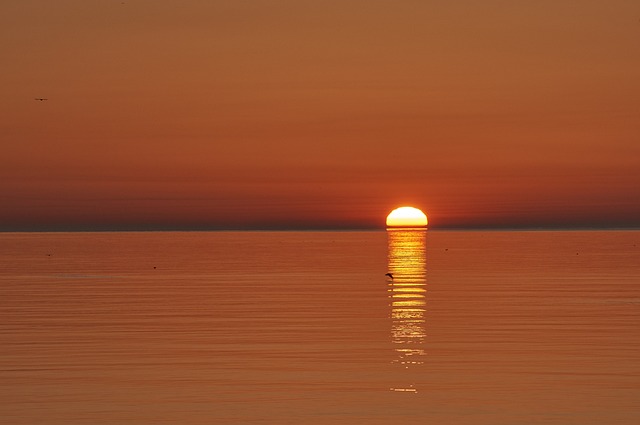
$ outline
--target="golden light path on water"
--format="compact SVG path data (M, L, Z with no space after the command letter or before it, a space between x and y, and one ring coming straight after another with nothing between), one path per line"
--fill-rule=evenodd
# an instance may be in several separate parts
M390 388L393 392L418 392L411 382L411 369L424 363L426 332L426 295L427 291L426 276L426 228L410 228L398 229L388 228L387 232L388 238L388 270L393 276L389 281L388 285L391 313L391 336L396 356L391 362L406 370L408 384Z

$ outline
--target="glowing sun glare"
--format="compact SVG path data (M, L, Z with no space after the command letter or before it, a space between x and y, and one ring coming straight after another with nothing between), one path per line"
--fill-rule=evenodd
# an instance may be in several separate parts
M426 227L428 223L427 216L420 210L413 207L406 206L395 209L387 216L386 223L387 227Z

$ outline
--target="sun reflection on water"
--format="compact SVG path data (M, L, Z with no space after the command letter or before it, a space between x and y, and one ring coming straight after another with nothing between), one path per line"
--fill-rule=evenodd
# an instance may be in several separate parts
M426 229L388 229L388 269L393 277L389 279L388 288L391 311L391 337L394 348L395 356L391 363L408 370L424 363L426 334ZM390 388L393 392L417 392L414 384Z

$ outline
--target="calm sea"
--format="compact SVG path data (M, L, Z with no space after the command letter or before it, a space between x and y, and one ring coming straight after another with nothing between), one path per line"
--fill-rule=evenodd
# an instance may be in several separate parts
M640 424L640 231L539 232L463 232L398 230L363 232L0 233L0 424L9 424L435 424Z

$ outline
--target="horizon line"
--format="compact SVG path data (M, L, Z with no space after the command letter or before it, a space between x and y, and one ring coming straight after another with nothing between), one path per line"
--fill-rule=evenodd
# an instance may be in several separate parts
M539 226L527 225L520 226L441 226L435 227L431 226L419 227L393 227L381 226L377 227L365 226L268 226L245 227L191 226L122 226L106 227L80 226L37 228L30 228L4 229L0 228L0 233L90 233L129 232L133 233L152 232L297 232L340 232L393 231L397 230L452 231L608 231L626 231L640 230L640 225L615 226L609 225L577 225L573 226L567 225Z

